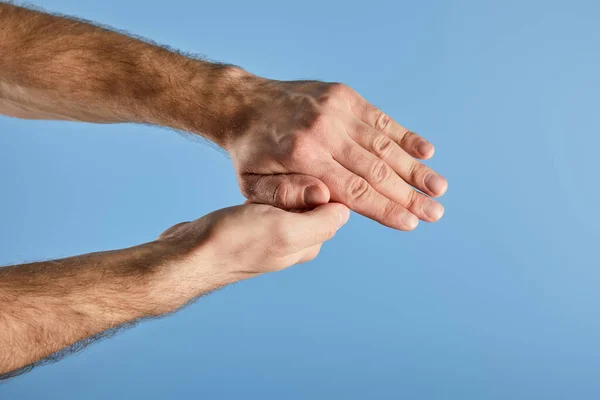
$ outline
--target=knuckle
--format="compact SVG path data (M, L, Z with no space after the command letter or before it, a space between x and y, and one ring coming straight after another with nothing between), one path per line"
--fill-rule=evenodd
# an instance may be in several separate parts
M348 189L348 196L350 201L354 203L359 203L363 202L367 200L370 193L370 186L367 181L359 177L357 177L349 182Z
M410 168L409 173L410 178L413 183L423 182L426 175L429 169L424 165L418 162L413 162L409 168Z
M317 137L326 130L328 124L330 123L331 117L326 113L324 108L320 109L310 113L310 115L304 117L303 121L300 126L301 126L301 132L310 137ZM332 100L326 100L330 102Z
M381 211L378 215L380 221L390 221L397 220L406 221L407 217L413 213L406 210L411 208L404 206L400 206L393 202L387 202L387 204L381 208ZM405 225L401 230L411 230L415 227L408 227Z
M407 148L408 144L413 140L413 138L417 136L415 133L409 130L407 130L402 137L399 144L403 148Z
M383 159L387 158L390 154L393 148L393 144L392 140L388 137L384 135L374 135L372 142L372 150L374 154Z
M418 193L418 192L414 190L410 190L405 206L408 210L416 210L420 208L423 201L423 196Z
M289 186L287 185L285 181L281 181L283 182L278 183L273 191L272 204L277 207L283 208L286 206L287 202Z
M327 107L331 106L335 101L335 100L331 95L325 94L324 94L317 99L318 104L322 106Z
M376 116L375 123L375 129L382 131L385 131L388 127L390 125L390 121L391 121L390 117L386 114L380 111L378 111Z
M353 89L346 85L342 83L336 82L331 83L327 83L325 87L317 98L317 104L323 107L328 108L339 108L348 103L349 100L355 99L355 93Z
M239 181L240 190L243 196L247 199L249 199L254 196L255 192L255 185L251 184L253 183L248 180L243 178L242 177Z
M326 113L322 112L317 112L313 117L311 121L310 128L313 132L322 130L325 126L326 127L330 120L330 118Z
M342 96L348 94L350 90L350 88L346 85L342 83L338 82L332 82L331 84L330 82L326 92L328 95L337 96Z
M384 221L390 219L395 216L398 212L398 207L392 202L388 202L380 209L379 214L379 220Z
M376 184L383 182L389 178L391 174L391 169L383 160L377 159L372 163L369 174L369 181Z
M349 86L338 82L333 83L329 83L327 88L323 92L323 96L328 99L324 103L325 106L331 106L340 109L351 111L359 104L361 104L361 96Z

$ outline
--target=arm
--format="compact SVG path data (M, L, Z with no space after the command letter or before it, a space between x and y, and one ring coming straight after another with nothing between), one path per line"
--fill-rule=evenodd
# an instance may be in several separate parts
M154 124L203 134L218 144L223 146L226 135L221 125L224 118L235 120L245 99L237 98L232 86L243 86L245 78L242 70L232 66L210 63L188 57L153 44L84 22L48 14L0 2L0 113L16 117L35 119L56 119L106 123L128 122Z
M445 210L434 198L446 192L447 181L417 160L432 157L434 149L430 143L397 123L344 84L313 81L276 81L255 76L237 67L215 64L188 57L161 47L86 23L0 3L0 112L17 117L65 119L106 123L131 122L161 125L205 136L228 151L234 164L242 193L252 201L270 204L287 209L312 207L332 200L346 205L357 212L393 228L411 230L417 226L419 219L430 222L438 221Z
M54 354L64 348L87 338L98 338L102 332L139 319L159 316L176 310L194 298L228 284L266 272L276 271L316 257L322 242L332 237L338 227L345 223L349 215L348 210L340 204L329 204L303 214L290 213L269 206L252 204L218 211L193 222L179 224L169 229L156 241L123 250L96 253L54 261L0 268L0 379L12 376L27 369L27 365Z

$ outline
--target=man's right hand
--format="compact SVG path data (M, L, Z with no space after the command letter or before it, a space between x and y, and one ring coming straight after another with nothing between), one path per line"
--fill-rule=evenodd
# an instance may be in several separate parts
M313 259L318 253L323 242L331 238L349 216L349 210L341 204L326 204L306 213L291 213L267 205L248 204L217 211L195 221L179 224L165 231L158 240L125 249L94 253L58 260L0 268L0 376L0 380L19 373L18 369L56 352L86 338L88 343L99 337L101 332L131 321L172 312L197 297L231 283L263 273L277 271L292 265Z
M222 209L209 214L197 220L178 224L165 231L158 239L159 243L167 244L168 253L177 254L178 260L173 260L175 265L191 266L205 277L207 268L213 272L209 276L223 276L222 284L264 273L281 270L292 265L309 261L317 257L323 242L332 238L338 229L348 221L350 211L342 204L330 203L318 207L310 211L296 213L282 210L265 204L248 204ZM191 279L189 283L198 287L200 283Z

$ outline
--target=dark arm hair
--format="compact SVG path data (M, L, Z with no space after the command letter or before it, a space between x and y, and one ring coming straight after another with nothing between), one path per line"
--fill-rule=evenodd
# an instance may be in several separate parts
M232 131L247 123L252 88L262 84L263 80L235 66L209 61L197 55L187 54L136 36L88 21L19 6L0 1L0 114L29 119L58 119L105 123L130 122L157 125L198 134L223 147Z
M135 320L93 335L87 338L81 340L42 359L35 361L30 364L9 372L0 375L0 381L7 380L29 372L36 367L57 362L70 355L78 353L82 351L93 343L112 337L123 330L136 326L140 320Z

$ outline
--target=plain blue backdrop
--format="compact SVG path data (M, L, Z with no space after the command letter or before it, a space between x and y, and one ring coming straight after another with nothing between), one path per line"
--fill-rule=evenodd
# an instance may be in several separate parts
M181 49L243 66L256 74L279 79L318 79L345 82L403 124L431 140L438 149L430 164L448 178L451 187L442 201L447 211L441 223L424 224L413 233L396 232L355 214L315 262L236 284L209 296L174 316L148 322L94 345L82 353L0 385L0 399L368 399L596 399L600 397L599 246L599 190L600 3L593 1L312 1L244 1L38 0L36 4L49 10L98 21ZM150 240L172 224L242 202L229 158L211 147L168 130L144 126L22 121L0 117L0 264L19 263L129 246Z

